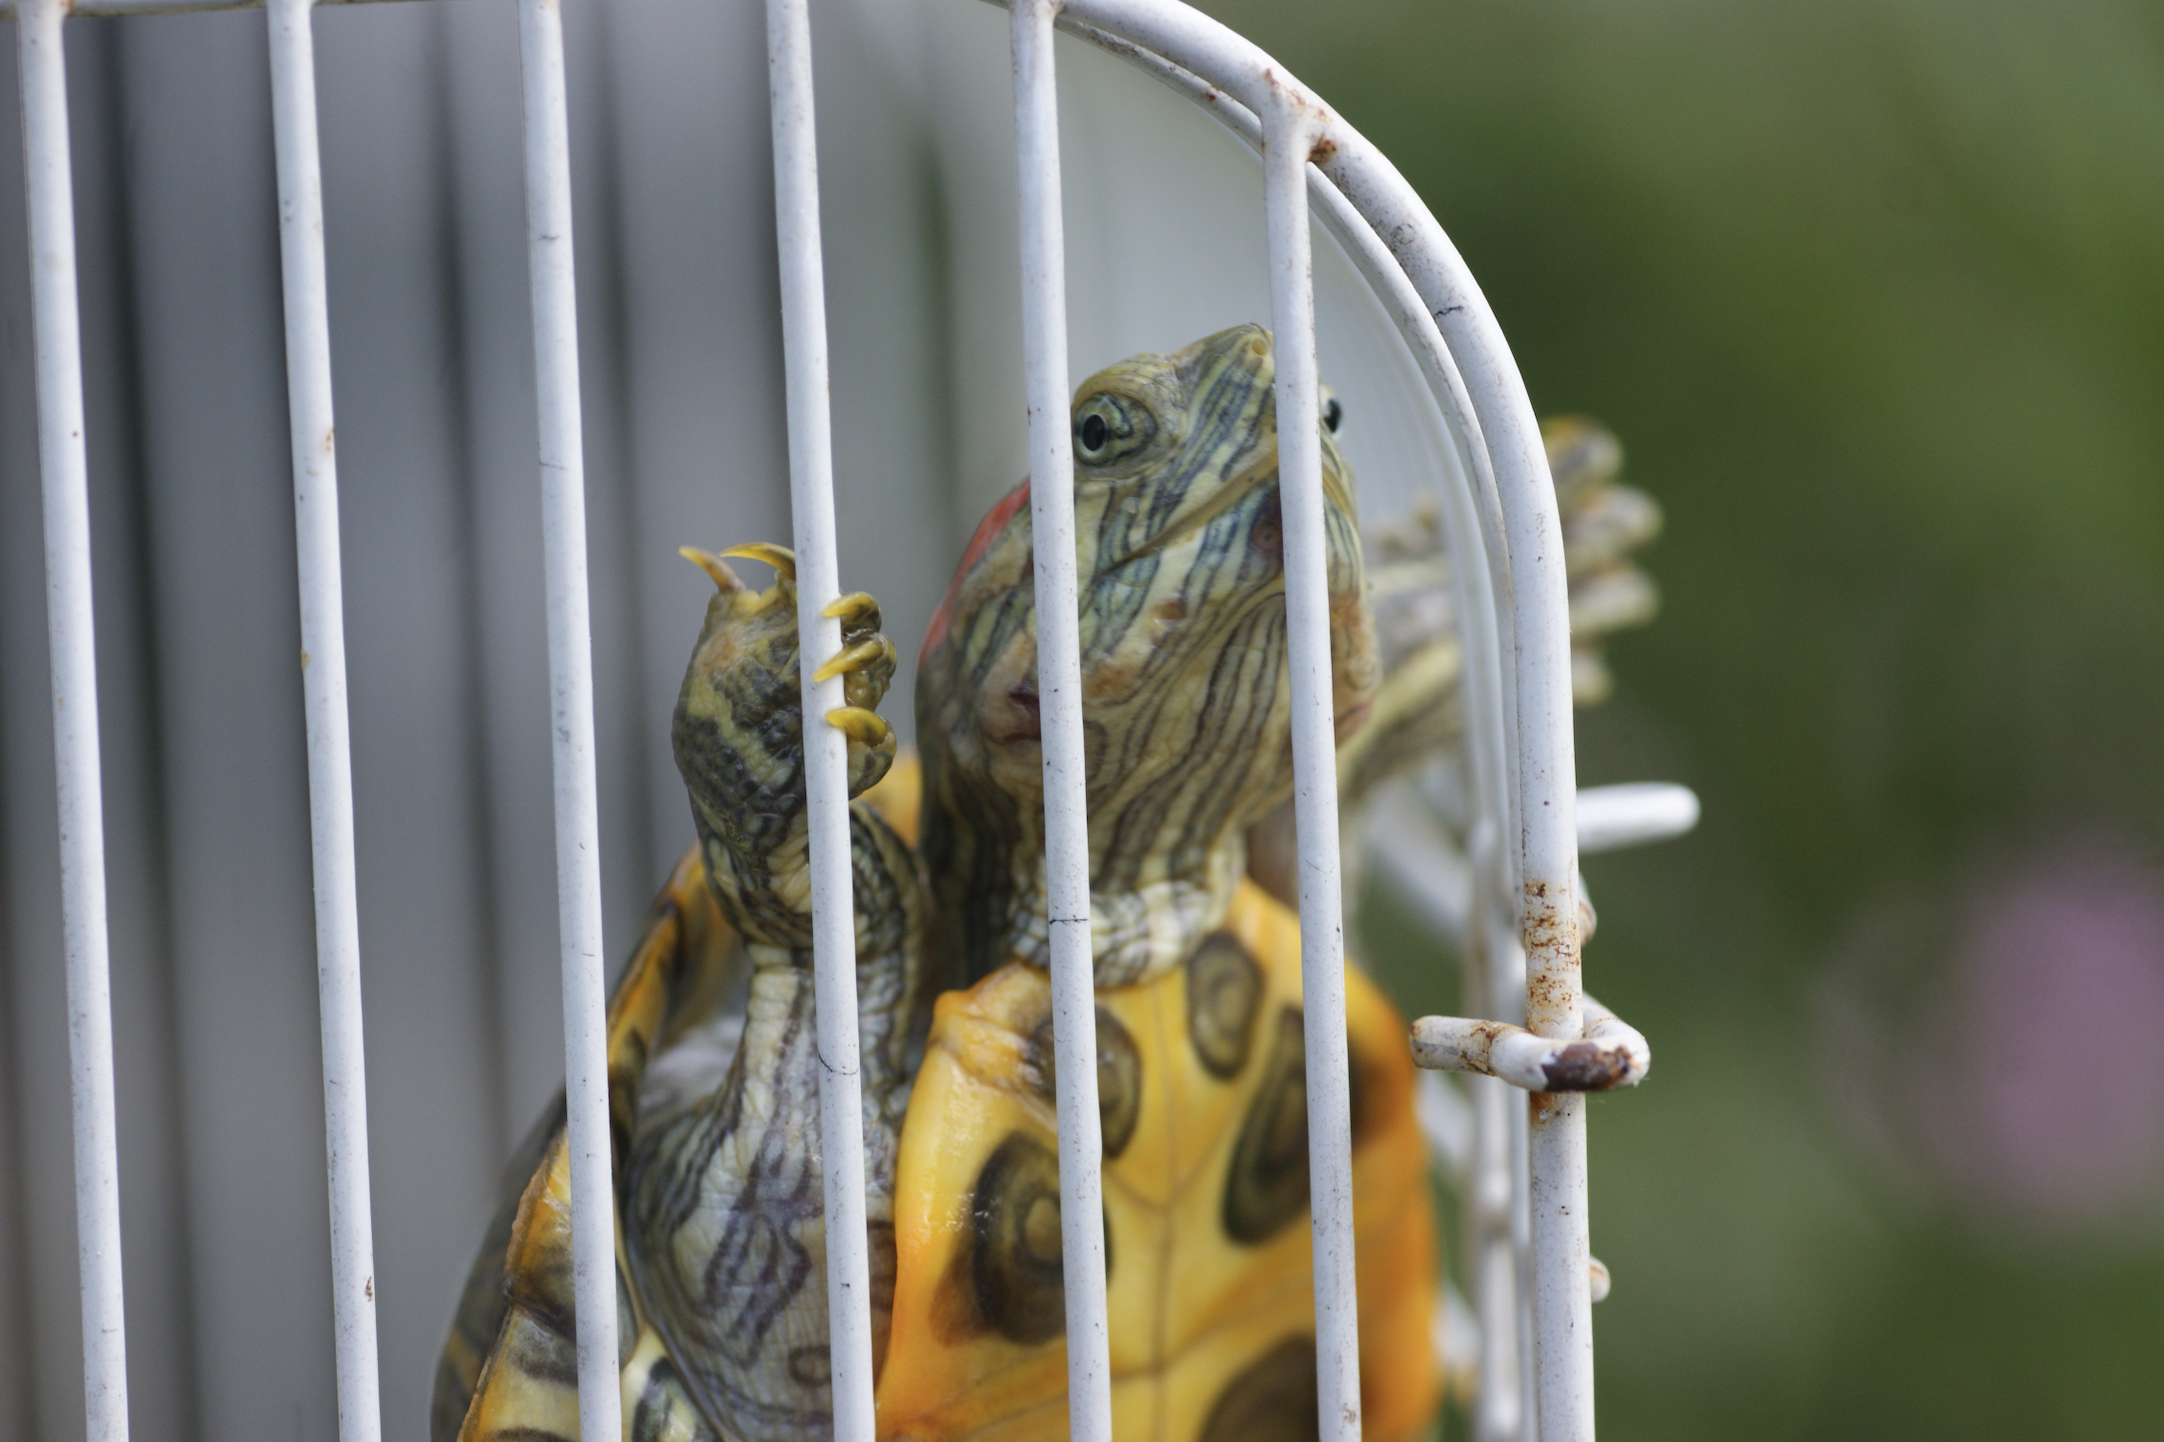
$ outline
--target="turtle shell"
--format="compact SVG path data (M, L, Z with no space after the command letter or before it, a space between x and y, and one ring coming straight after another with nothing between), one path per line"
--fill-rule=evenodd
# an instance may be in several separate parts
M1318 1432L1298 918L1252 884L1242 884L1224 927L1207 938L1183 967L1148 982L1096 993L1114 1434L1120 1437L1230 1442L1314 1437ZM896 1186L898 1264L891 1341L876 1395L881 1438L1046 1442L1067 1436L1066 1366L1049 986L1044 972L1016 963L940 1000L903 1131ZM1363 974L1347 971L1363 1412L1369 1437L1407 1437L1432 1417L1442 1387L1429 1332L1437 1279L1436 1239L1403 1019Z
M1298 925L1295 914L1251 883L1240 886L1225 924L1177 971L1097 995L1114 1417L1118 1436L1182 1442L1315 1437L1317 1429ZM1043 972L1016 963L939 1000L903 1128L896 1180L897 1265L891 1330L877 1385L879 1437L1049 1439L1068 1435L1049 987ZM1442 1390L1430 1335L1437 1279L1436 1239L1404 1020L1357 968L1347 972L1364 1431L1380 1440L1412 1436L1433 1414ZM432 1431L440 1440L577 1436L567 1169L559 1101L515 1165L517 1175L472 1273L441 1362ZM686 1022L712 1013L736 941L716 910L695 848L665 886L609 1006L610 1078L619 1156L636 1119L646 1064ZM626 1281L618 1241L626 1419L645 1408L641 1434L708 1442L718 1436L669 1382L674 1368ZM919 774L906 762L866 799L913 839Z

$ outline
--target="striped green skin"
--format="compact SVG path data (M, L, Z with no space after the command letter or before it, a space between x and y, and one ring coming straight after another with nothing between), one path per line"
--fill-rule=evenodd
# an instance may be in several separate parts
M1223 917L1245 865L1244 828L1287 797L1291 784L1273 354L1268 332L1252 324L1212 336L1173 356L1142 355L1095 375L1077 391L1075 494L1095 973L1100 987L1135 983L1176 967ZM952 983L968 983L1014 958L1045 964L1044 866L1030 511L1020 490L988 516L956 577L920 662L917 723L927 782L923 848ZM1341 735L1357 725L1379 682L1349 471L1325 429L1323 463L1335 709ZM1103 420L1103 445L1091 451L1092 416Z
M794 588L786 575L767 593L724 587L713 599L675 711L674 738L715 900L744 941L751 971L743 1030L725 1077L703 1100L657 1126L641 1127L633 1143L624 1200L626 1247L639 1299L687 1387L709 1416L738 1442L792 1442L830 1432L818 1087L821 1065L815 1047L806 813ZM894 1269L893 1174L909 1079L904 1059L922 971L923 900L912 855L883 819L861 802L851 808L863 1121L873 1294L890 1293ZM880 748L850 741L850 791L858 794L882 777L894 753L891 732ZM875 706L893 672L890 649L848 680L853 703ZM877 636L880 614L871 606L845 627L844 649ZM886 1308L875 1308L875 1353L884 1348Z
M811 972L798 658L792 587L753 593L723 571L680 696L673 732L715 904L742 936L751 975L740 1040L691 1105L639 1117L619 1177L629 1434L646 1442L814 1442L831 1434ZM1243 830L1290 791L1273 357L1267 331L1246 325L1169 356L1142 355L1093 377L1077 394L1075 484L1098 985L1134 983L1177 967L1223 919L1245 865ZM894 1157L929 988L972 980L1015 958L1042 963L1044 873L1029 516L1020 491L987 519L933 625L920 674L917 716L926 765L924 866L865 803L851 806L875 1343L883 1355L894 1265ZM568 1257L550 1255L502 1284L534 1305L491 1310L484 1256L446 1351L435 1435L455 1421L476 1345L494 1338L490 1364L516 1374L515 1404L493 1432L474 1407L457 1436L543 1442L575 1431ZM1378 683L1348 472L1326 432L1323 443L1334 671L1341 730L1356 724ZM851 741L851 795L876 782L894 752ZM852 705L876 706L892 668L875 660L849 678ZM856 616L845 642L876 634L877 608Z

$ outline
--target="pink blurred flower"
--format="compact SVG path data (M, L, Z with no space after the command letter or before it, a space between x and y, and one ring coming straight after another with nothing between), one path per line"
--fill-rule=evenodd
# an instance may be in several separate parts
M2049 843L2002 863L1983 865L1936 895L1878 909L1863 921L1837 958L1820 1009L1829 1075L1847 1117L1869 1149L1910 1178L1970 1208L2053 1227L2108 1222L2155 1195L2164 1164L2164 875L2120 847L2079 839Z

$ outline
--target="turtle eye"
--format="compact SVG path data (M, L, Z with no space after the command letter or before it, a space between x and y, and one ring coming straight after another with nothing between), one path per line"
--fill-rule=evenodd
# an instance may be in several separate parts
M1128 461L1147 446L1157 431L1155 419L1146 406L1116 392L1101 392L1089 397L1076 411L1072 429L1075 461L1100 472Z
M1339 429L1343 414L1342 408L1338 400L1333 396L1326 399L1322 414L1322 422L1325 428L1334 435Z

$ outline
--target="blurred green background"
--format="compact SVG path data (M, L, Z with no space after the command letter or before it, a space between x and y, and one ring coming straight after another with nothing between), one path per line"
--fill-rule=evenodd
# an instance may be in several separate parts
M1580 719L1581 782L1677 778L1700 792L1706 819L1690 839L1588 863L1602 926L1588 953L1589 985L1652 1037L1657 1065L1644 1089L1593 1107L1594 1246L1617 1280L1596 1314L1602 1437L2164 1438L2164 1229L2158 1226L2164 1042L2157 870L2164 771L2164 5L1508 0L1339 4L1211 0L1205 7L1281 58L1395 160L1451 232L1501 317L1540 413L1589 412L1622 435L1629 479L1662 500L1669 528L1644 559L1666 594L1661 619L1613 646L1617 699Z

